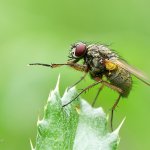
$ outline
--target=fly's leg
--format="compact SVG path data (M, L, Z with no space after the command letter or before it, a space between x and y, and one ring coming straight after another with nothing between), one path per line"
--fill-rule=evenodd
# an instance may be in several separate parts
M88 72L88 67L86 65L82 65L75 63L72 61L68 61L67 63L59 64L50 64L36 63L32 63L28 65L38 65L48 67L54 68L66 65L67 66L69 66L75 69L76 70L84 72Z
M116 91L121 94L122 92L123 94L123 90L122 89L118 87L113 85L110 83L106 81L101 82L106 86Z
M113 106L111 110L111 121L110 119L111 123L111 129L113 132L113 119L114 111L118 104L120 100L121 96L121 94L119 94L119 96Z
M83 80L86 76L88 71L88 67L85 65L78 64L71 61L68 61L67 64L63 64L66 65L68 65L74 69L78 71L85 72L84 76L82 76L80 80L79 80L74 84L70 87L69 88L69 89L76 85ZM56 64L52 64L52 68L56 67ZM58 63L58 65L59 65L59 64Z
M123 92L123 90L118 87L113 85L110 83L106 81L104 81L102 80L102 84L118 92L119 94L119 96L113 106L111 110L111 129L113 132L113 117L114 111L120 100L121 96L121 95ZM97 80L95 81L101 80L99 77L97 77L93 79Z
M70 65L68 64L49 64L37 63L32 63L28 65L35 65L49 67L54 68L66 65Z
M87 73L88 71L88 66L87 65L83 65L75 63L71 61L68 61L67 64L74 69L78 71L85 72Z
M92 103L92 106L94 106L96 102L98 97L101 90L103 89L104 85L102 84L98 90L98 91L94 100Z
M52 69L53 68L59 67L65 65L66 65L78 71L84 72L88 72L88 68L87 65L83 65L75 63L71 61L70 61L65 64L52 64L50 65Z
M74 69L78 71L85 72L84 76L82 76L80 80L79 80L74 84L70 87L67 89L69 89L76 85L83 80L86 76L88 71L88 67L85 65L83 65L71 62L70 60L69 62L66 63L68 64L51 64L52 68L59 67L61 65L67 65Z
M87 73L85 73L84 76L81 77L80 80L79 80L71 86L67 89L70 89L79 83L86 77Z
M75 69L76 70L83 72L85 72L84 76L80 77L82 78L70 87L69 88L69 89L74 86L76 85L84 79L88 71L88 67L85 65L78 64L71 61L66 62L68 63L60 64L48 64L36 63L28 64L31 65L38 65L48 67L54 68L66 65L67 66L69 66Z
M116 91L121 94L122 92L123 94L123 90L118 87L113 85L110 83L106 81L103 81L101 78L97 77L93 79L97 81L102 80L102 84Z
M63 107L64 107L71 103L76 99L84 92L98 84L102 82L102 80L100 80L96 82L83 89L76 97L66 104L63 105Z

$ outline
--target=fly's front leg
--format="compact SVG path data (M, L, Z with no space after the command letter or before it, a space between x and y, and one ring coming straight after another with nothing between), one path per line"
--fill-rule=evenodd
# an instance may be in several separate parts
M54 68L64 65L67 65L74 69L78 71L85 72L85 74L79 79L81 80L79 80L74 84L70 87L67 89L69 89L76 85L80 82L86 77L88 70L88 69L87 65L83 65L75 63L71 61L68 61L67 64L51 64L51 67Z
M88 68L87 65L83 65L75 63L71 61L68 61L67 64L74 69L82 72L88 72Z
M59 64L52 64L54 63L50 64L36 63L28 64L31 65L36 65L40 66L38 65L52 68L56 68L62 66L69 66L74 69L82 72L85 72L84 77L83 75L79 81L78 81L72 86L70 88L76 85L84 79L88 71L88 69L87 65L85 65L77 64L76 62L72 61L68 61L67 63Z
M62 66L69 66L75 69L76 70L84 72L88 72L88 67L85 65L81 65L76 63L72 61L68 61L67 63L57 64L52 64L54 63L50 64L36 63L32 63L28 65L35 65L48 67L52 68L56 68Z
M71 64L65 64L67 63L61 64L50 64L36 63L32 63L28 65L40 66L44 66L47 67L54 68L66 65L69 66Z

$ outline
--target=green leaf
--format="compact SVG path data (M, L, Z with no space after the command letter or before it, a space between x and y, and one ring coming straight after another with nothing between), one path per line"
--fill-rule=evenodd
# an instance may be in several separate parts
M49 97L44 111L44 115L43 119L38 121L37 126L37 133L35 150L116 150L119 142L119 130L123 122L121 124L116 130L110 133L107 128L108 118L101 107L96 109L91 107L87 102L79 97L73 102L63 108L62 106L73 99L78 93L74 87L66 91L61 99L59 92L59 78L55 89L51 92ZM34 149L31 143L32 150Z

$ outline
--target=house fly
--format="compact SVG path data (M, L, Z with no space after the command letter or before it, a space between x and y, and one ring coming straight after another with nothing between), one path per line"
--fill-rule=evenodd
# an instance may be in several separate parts
M94 106L94 105L99 94L105 85L106 86L118 92L120 94L119 95L111 109L111 128L113 131L113 117L114 111L119 102L120 98L123 97L128 97L132 87L132 79L131 75L133 75L146 84L150 86L150 83L147 77L140 71L131 66L118 56L117 53L112 50L107 46L102 44L87 44L83 42L77 42L71 46L71 50L69 55L69 59L67 63L61 64L49 64L33 63L29 65L40 65L53 68L59 67L65 65L69 66L79 71L84 72L84 74L79 81L76 82L73 86L74 86L84 79L87 73L89 73L91 77L95 82L84 89L73 99L68 103L63 106L63 107L69 104L73 101L81 94L92 87L101 83L101 85L94 100L92 105ZM81 61L79 60L83 60L83 64L77 62ZM107 79L105 82L104 77Z

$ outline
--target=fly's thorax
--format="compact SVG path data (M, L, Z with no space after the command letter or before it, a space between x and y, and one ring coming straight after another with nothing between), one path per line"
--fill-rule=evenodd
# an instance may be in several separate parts
M104 63L107 58L107 60L112 59L117 59L117 55L108 48L107 46L98 44L91 44L93 45L88 45L87 49L87 53L85 59L85 61L88 65L90 69L90 71L96 74L98 74L102 73L106 71L106 67Z
M105 66L101 63L101 58L98 58L96 57L94 58L90 59L92 58L87 58L86 61L89 67L89 70L90 74L93 74L93 76L97 76L101 74L106 70Z
M113 51L111 49L104 45L96 44L91 44L93 45L89 45L87 48L87 55L93 57L103 57L103 59L117 59L118 57L118 55Z
M103 71L104 73L105 67L102 63L103 59L100 54L96 51L92 51L91 50L92 54L87 54L87 57L85 59L86 64L88 65L90 74L92 74L92 76L98 76L100 73L101 75Z

